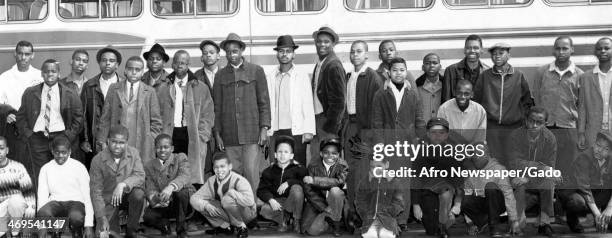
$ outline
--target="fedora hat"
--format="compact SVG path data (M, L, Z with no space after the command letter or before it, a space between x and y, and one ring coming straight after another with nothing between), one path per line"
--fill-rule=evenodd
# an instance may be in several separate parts
M330 28L331 27L324 26L320 28L317 31L313 32L312 36L315 40L317 38L319 34L325 33L331 35L333 39L334 42L338 42L339 41L339 37L338 36L335 32L335 31Z
M152 48L147 52L143 53L143 57L146 59L148 59L149 55L152 53L156 52L160 54L163 58L164 61L167 62L169 61L169 57L165 52L164 47L157 43L152 46Z
M120 53L115 49L110 47L106 47L101 49L97 52L96 57L97 62L100 62L101 60L102 54L109 52L113 53L116 56L118 65L121 64L122 60L122 57Z
M225 47L227 43L234 42L238 43L240 45L241 49L245 49L246 47L246 45L236 33L229 33L226 39L224 40L220 43L220 47L225 50Z
M273 49L277 51L281 48L285 48L292 47L293 49L297 49L299 46L295 44L293 39L291 35L281 35L283 36L279 36L277 40L276 47L274 48Z

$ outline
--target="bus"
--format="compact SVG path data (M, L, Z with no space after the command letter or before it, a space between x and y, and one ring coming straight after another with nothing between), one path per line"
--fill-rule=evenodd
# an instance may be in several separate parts
M96 50L109 45L121 51L124 58L146 52L155 42L163 45L170 56L178 50L183 49L190 53L192 71L202 67L198 45L204 39L220 42L231 32L238 33L247 44L246 59L269 70L277 64L274 48L278 36L287 34L292 35L300 47L296 52L295 62L297 69L311 74L317 59L312 32L323 26L329 26L339 34L339 42L335 49L347 70L351 69L348 54L352 40L363 40L368 42L370 48L368 65L375 69L379 62L377 48L382 39L394 39L401 57L405 58L414 77L420 76L422 56L432 51L440 55L443 68L462 59L465 36L478 33L483 39L485 49L498 42L506 42L512 46L510 63L523 70L528 78L532 78L536 68L552 61L552 46L555 38L562 34L573 37L575 47L574 62L583 69L591 68L597 62L593 54L593 45L599 37L612 36L612 0L359 0L52 0L0 0L0 71L4 71L15 65L13 55L17 41L28 40L34 44L35 52L34 67L39 68L44 59L53 58L60 62L62 75L70 73L69 63L72 50L79 48L87 50L91 56L87 76L91 77L99 73L95 58ZM482 58L485 63L491 64L488 53L483 53Z

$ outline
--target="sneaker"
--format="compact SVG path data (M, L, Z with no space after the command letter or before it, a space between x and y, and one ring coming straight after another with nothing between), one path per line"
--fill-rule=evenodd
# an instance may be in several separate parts
M237 238L244 238L248 237L248 229L245 227L240 227L239 229L238 227L237 234Z
M538 234L545 236L552 237L553 237L554 233L554 232L549 224L546 224L538 226Z

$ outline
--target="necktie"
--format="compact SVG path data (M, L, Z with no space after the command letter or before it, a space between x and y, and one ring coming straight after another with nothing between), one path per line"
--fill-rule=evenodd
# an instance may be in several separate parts
M133 99L134 94L133 89L134 83L130 83L130 90L129 97L129 101L132 101Z
M47 91L45 108L44 119L44 135L48 137L49 135L50 116L51 106L51 89L50 87Z
M184 102L185 102L184 98L186 95L185 96L185 92L183 89L183 81L182 79L177 81L179 90L182 96L182 103L180 104L182 107L181 112L181 126L183 127L187 124L185 120L185 112L184 107L185 109Z

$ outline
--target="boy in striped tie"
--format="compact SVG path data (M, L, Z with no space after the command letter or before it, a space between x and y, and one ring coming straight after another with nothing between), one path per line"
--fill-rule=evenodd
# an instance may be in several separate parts
M41 167L46 163L53 158L48 144L58 135L65 135L73 145L72 148L78 148L76 143L78 143L77 136L81 129L83 116L82 111L82 104L79 98L78 93L71 88L59 83L60 69L58 62L53 59L48 59L42 64L41 71L44 82L26 89L22 97L22 105L16 115L17 119L16 123L18 130L20 139L26 144L30 155L21 159L28 168L27 168L33 181L36 182Z

